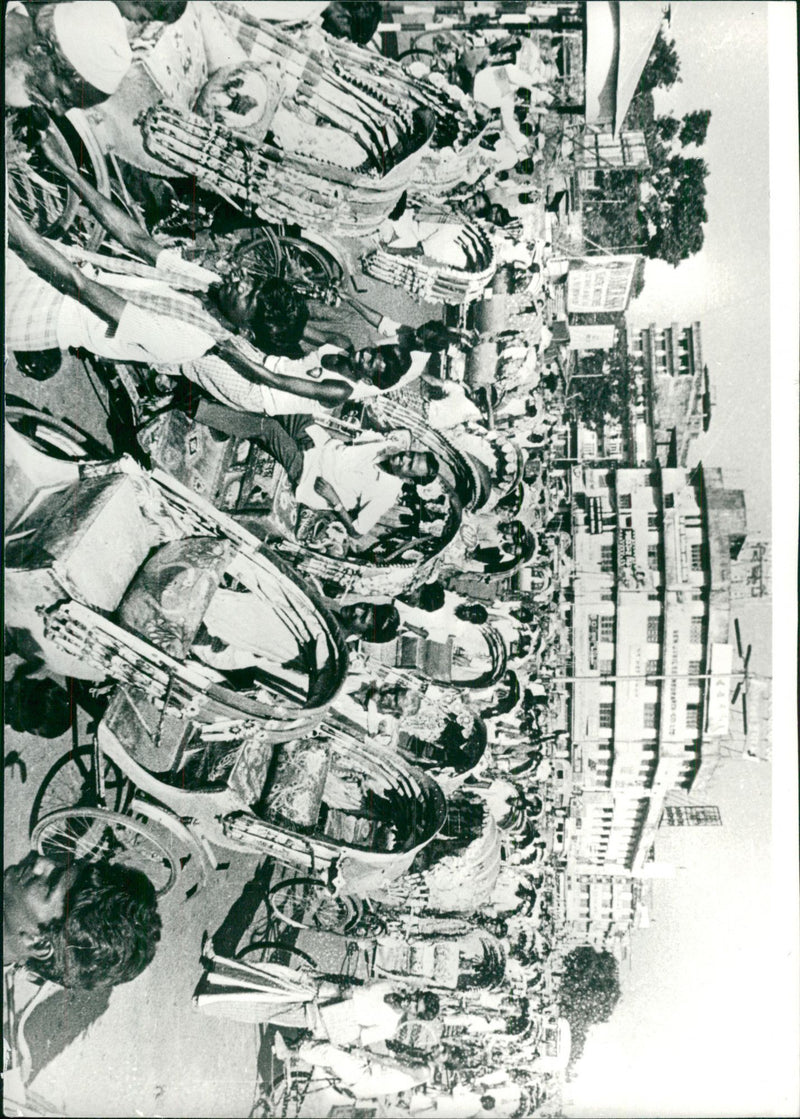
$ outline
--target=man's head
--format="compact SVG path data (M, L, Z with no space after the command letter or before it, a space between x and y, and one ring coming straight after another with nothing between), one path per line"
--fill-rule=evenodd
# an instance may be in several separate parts
M350 40L360 45L368 44L373 37L380 21L381 11L381 4L373 0L348 0L347 4L340 0L333 0L324 11L322 17L322 26L327 33L337 38Z
M13 57L7 54L6 66L15 72L13 103L42 105L58 116L75 106L85 108L98 104L115 92L129 68L132 58L123 20L117 8L108 0L97 2L77 0L67 3L30 5L32 13L27 41L20 40Z
M66 690L50 679L30 678L20 674L16 674L5 686L4 703L4 722L16 731L30 734L49 739L59 737L69 729L72 721L70 698Z
M213 294L219 307L231 323L249 332L257 346L266 353L271 353L284 346L297 342L302 334L308 319L308 308L304 299L287 281L276 277L260 278L238 270L232 270L221 284L214 289Z
M485 624L488 619L488 614L486 608L479 603L462 603L457 606L454 613L457 618L463 621L479 625Z
M439 1012L440 1008L440 998L433 992L427 991L423 991L415 994L412 999L411 1009L414 1016L419 1019L428 1021L435 1018Z
M403 685L399 684L385 686L375 693L375 699L379 713L398 717L415 714L419 711L421 703L419 695L411 691Z
M120 984L137 977L152 962L162 929L153 885L144 874L131 868L105 862L58 863L32 851L21 862L6 869L4 876L4 963L23 963L40 975L67 987L87 989Z
M431 320L414 329L410 336L415 348L432 353L442 352L447 349L451 343L459 342L459 335L457 331L439 320Z
M398 477L406 479L419 485L427 485L437 477L439 470L438 460L432 452L410 451L396 452L385 459L382 465L386 471Z
M384 391L393 388L411 367L411 357L408 351L397 345L385 345L383 346L363 348L355 353L351 362L351 369L356 378L367 382Z
M123 17L134 23L142 25L151 22L175 23L185 11L187 4L187 0L114 0L115 5Z
M377 643L388 641L396 636L399 625L399 615L396 609L390 604L356 603L339 608L338 616L343 626L349 634L363 636L366 640Z
M388 1004L404 1010L409 1016L417 1019L429 1021L436 1017L440 1009L440 999L434 992L426 991L417 991L408 993L393 992L387 995L385 1000Z
M427 584L424 584L419 590L419 607L427 612L435 612L444 607L445 599L445 588L439 581Z

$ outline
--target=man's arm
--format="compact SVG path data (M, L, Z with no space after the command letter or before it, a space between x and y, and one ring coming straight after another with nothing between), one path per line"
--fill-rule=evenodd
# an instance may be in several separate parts
M350 536L358 536L359 534L352 519L332 485L321 477L316 479L314 487L316 494L325 500L345 527Z
M344 293L342 299L351 305L362 318L371 326L390 337L396 333L401 324L395 322L386 316L372 308L354 295Z
M352 392L352 385L342 380L324 380L313 382L305 378L297 377L276 372L246 356L233 342L221 341L213 349L220 356L233 368L251 382L266 384L271 387L303 397L317 401L325 406L333 408L348 399Z
M129 215L113 202L99 193L75 168L65 161L50 138L45 133L40 140L40 149L50 163L67 181L71 187L101 224L113 237L139 257L154 263L164 247L147 234Z
M88 306L97 315L112 325L118 324L127 305L124 299L86 276L43 238L26 224L12 208L8 209L8 227L9 245L35 273L63 294Z

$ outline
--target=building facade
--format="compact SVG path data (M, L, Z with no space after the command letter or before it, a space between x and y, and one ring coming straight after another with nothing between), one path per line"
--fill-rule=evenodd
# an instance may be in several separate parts
M684 327L674 323L664 327L653 325L629 335L629 356L631 381L638 396L646 400L648 415L647 432L639 431L646 441L637 445L634 454L637 462L656 460L664 466L686 466L692 442L708 427L712 402L707 370L703 364L701 333L701 323L695 322Z
M574 785L571 857L576 875L629 876L641 875L669 792L693 789L705 757L713 755L726 734L733 660L728 639L731 617L731 563L743 546L746 530L743 494L724 488L720 472L662 467L609 469L583 465L572 470L573 533L572 656L570 707Z

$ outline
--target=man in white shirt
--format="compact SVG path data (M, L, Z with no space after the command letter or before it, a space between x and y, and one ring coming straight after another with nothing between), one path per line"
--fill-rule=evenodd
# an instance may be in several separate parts
M293 1054L309 1064L326 1068L356 1096L366 1098L395 1094L425 1082L431 1073L426 1065L418 1069L405 1066L389 1057L374 1055L363 1051L393 1038L399 1026L409 1016L422 1021L432 1020L439 1013L439 999L434 993L425 991L405 996L395 992L391 984L385 981L376 981L357 987L345 998L324 999L329 990L338 995L338 989L331 984L323 984L313 1007L309 1007L313 1034L318 1040L311 1041L301 1038L290 1047L280 1034L276 1035L275 1054L284 1062Z
M332 509L351 537L366 536L386 512L398 503L405 480L420 486L430 483L438 474L438 462L432 452L411 451L411 432L399 430L386 437L364 432L353 444L346 444L312 424L305 433L314 444L305 451L292 433L298 433L298 425L264 418L261 439L269 453L284 467L299 502L315 509Z

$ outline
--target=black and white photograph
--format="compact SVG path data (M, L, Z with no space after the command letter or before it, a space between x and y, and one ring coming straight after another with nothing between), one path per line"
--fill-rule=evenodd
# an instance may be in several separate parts
M800 1115L800 913L797 798L798 249L797 8L778 0L13 0L5 3L3 1115L105 1119L676 1119Z

